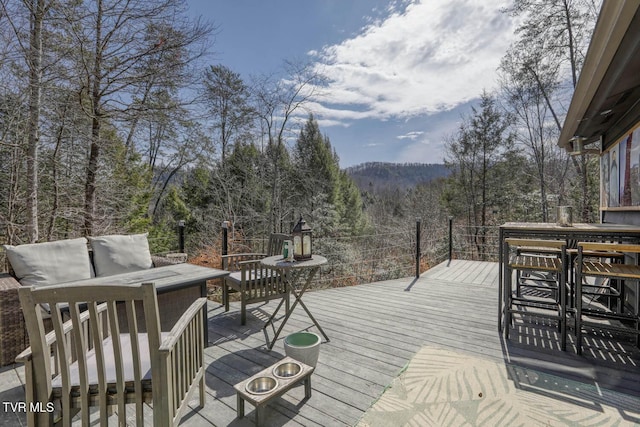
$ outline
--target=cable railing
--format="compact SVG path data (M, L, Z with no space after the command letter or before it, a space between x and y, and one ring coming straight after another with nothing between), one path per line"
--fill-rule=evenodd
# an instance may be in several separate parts
M395 232L389 232L355 236L329 236L315 237L313 241L313 252L328 258L328 263L323 267L314 279L313 287L317 289L348 286L359 284L411 276L413 268L413 254L415 250L415 241L407 238L407 230L402 230ZM229 253L248 251L255 252L266 252L268 237L259 239L229 239L227 246Z
M453 237L451 258L486 261L498 261L499 239L499 226L455 226L452 233Z
M313 243L314 253L324 256L329 261L315 278L312 287L318 289L346 286L416 276L448 259L461 259L491 261L498 261L498 226L473 227L454 225L452 220L440 228L430 227L427 231L419 218L415 224L409 223L393 232L383 232L357 236L338 235L315 237ZM253 239L236 238L227 240L226 247L229 253L248 252L266 252L268 237Z

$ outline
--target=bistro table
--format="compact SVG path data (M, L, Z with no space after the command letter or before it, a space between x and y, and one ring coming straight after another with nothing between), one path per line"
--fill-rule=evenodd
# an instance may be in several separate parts
M287 261L280 255L264 258L261 262L263 265L277 270L282 274L284 278L289 291L295 298L295 302L291 305L268 348L272 349L278 337L293 311L298 303L302 306L315 325L322 334L327 342L330 340L302 300L302 296L307 289L316 273L322 265L327 263L327 259L324 256L312 255L312 259L299 261ZM266 329L269 324L273 324L276 315L284 302L284 297L262 329Z
M207 297L207 281L228 276L228 271L185 263L181 263L131 272L80 280L67 283L76 283L100 285L114 284L119 285L132 285L150 282L154 283L158 295L162 330L169 330L196 298L201 297ZM206 304L203 308L204 330L204 344L208 346L207 308Z
M504 273L504 260L503 248L506 238L538 238L545 239L566 240L569 248L578 241L613 242L640 243L640 226L623 224L603 223L575 223L571 226L562 226L555 223L530 223L510 222L499 226L499 307L498 330L502 332L502 321L506 304L507 292L511 284L503 283Z

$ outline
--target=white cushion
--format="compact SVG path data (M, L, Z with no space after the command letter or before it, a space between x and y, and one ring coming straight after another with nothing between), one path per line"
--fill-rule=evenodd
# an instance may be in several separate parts
M117 380L116 373L116 364L114 358L113 341L113 337L107 337L103 342L103 351L106 357L103 365L105 369L106 381L110 384L115 384ZM147 380L151 379L151 364L148 337L146 333L139 333L138 337L139 353L141 365L141 376L143 380ZM87 354L87 372L89 384L98 384L98 371L95 350L91 349ZM131 335L128 333L122 333L120 337L121 354L124 356L133 354L133 348L131 344ZM124 376L124 382L131 382L135 379L133 367L133 358L123 358ZM80 386L78 362L73 362L70 366L70 383L72 387ZM62 387L62 375L58 375L52 379L52 386L54 389ZM161 332L161 342L169 335L169 332Z
M17 246L5 245L7 256L16 276L22 285L29 286L39 286L63 283L77 280L88 279L94 276L87 248L87 241L84 237L43 243L27 244Z
M96 274L99 277L137 271L151 268L153 265L146 233L135 235L114 235L94 237L88 237L93 251L93 262Z

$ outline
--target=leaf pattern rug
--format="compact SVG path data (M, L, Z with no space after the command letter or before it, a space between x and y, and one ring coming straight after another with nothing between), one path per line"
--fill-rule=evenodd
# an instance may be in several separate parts
M504 363L500 363L427 345L416 354L405 369L366 412L358 423L358 427L425 426L640 426L640 398L601 389L593 385L576 382L530 369Z

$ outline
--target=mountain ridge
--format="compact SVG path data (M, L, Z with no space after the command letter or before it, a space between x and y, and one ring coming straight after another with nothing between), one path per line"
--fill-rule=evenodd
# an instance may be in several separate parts
M450 173L449 169L443 164L411 163L371 162L367 162L362 164L345 168L346 173L349 174L359 188L364 191L382 189L405 189L437 179L447 177Z

